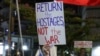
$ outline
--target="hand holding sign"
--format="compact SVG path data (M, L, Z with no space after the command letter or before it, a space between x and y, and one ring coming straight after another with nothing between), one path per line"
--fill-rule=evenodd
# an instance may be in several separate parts
M43 51L45 56L49 56L50 54L50 46L48 45L44 45L43 47Z

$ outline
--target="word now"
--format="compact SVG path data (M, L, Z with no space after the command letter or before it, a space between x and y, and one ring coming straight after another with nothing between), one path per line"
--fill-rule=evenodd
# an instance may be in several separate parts
M58 36L57 35L53 35L52 37L51 35L49 40L47 40L46 36L45 38L46 44L51 44L55 43L53 44L60 43L58 39Z
M42 18L37 19L37 26L64 26L64 21L63 16L58 16L54 17L50 17Z
M36 12L42 12L49 11L47 12L58 11L62 11L63 9L63 3L61 2L46 2L48 3L44 2L46 3L37 3L36 6Z

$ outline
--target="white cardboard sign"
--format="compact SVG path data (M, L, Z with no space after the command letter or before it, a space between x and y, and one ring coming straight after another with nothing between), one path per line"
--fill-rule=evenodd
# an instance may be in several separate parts
M74 48L92 48L92 41L74 41Z
M60 2L50 2L36 3L35 10L36 8L36 17L37 29L39 41L39 44L42 45L46 44L61 45L66 44L65 33L65 28L64 15L63 6L63 2L59 1Z

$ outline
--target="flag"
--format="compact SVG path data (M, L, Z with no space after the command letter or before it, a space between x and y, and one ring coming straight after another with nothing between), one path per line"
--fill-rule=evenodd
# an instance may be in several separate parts
M65 5L66 4L71 4L75 5L88 6L100 6L100 0L56 0L59 1L63 1Z
M35 56L44 56L41 49L39 48L36 53Z

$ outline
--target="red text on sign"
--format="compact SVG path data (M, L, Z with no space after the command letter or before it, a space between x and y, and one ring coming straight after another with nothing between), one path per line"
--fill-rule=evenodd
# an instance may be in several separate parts
M49 41L45 36L45 40L47 44L58 43L59 43L58 36L56 35L52 36L51 35Z
M43 35L46 34L47 36L47 31L48 27L42 27L37 29L39 35Z

